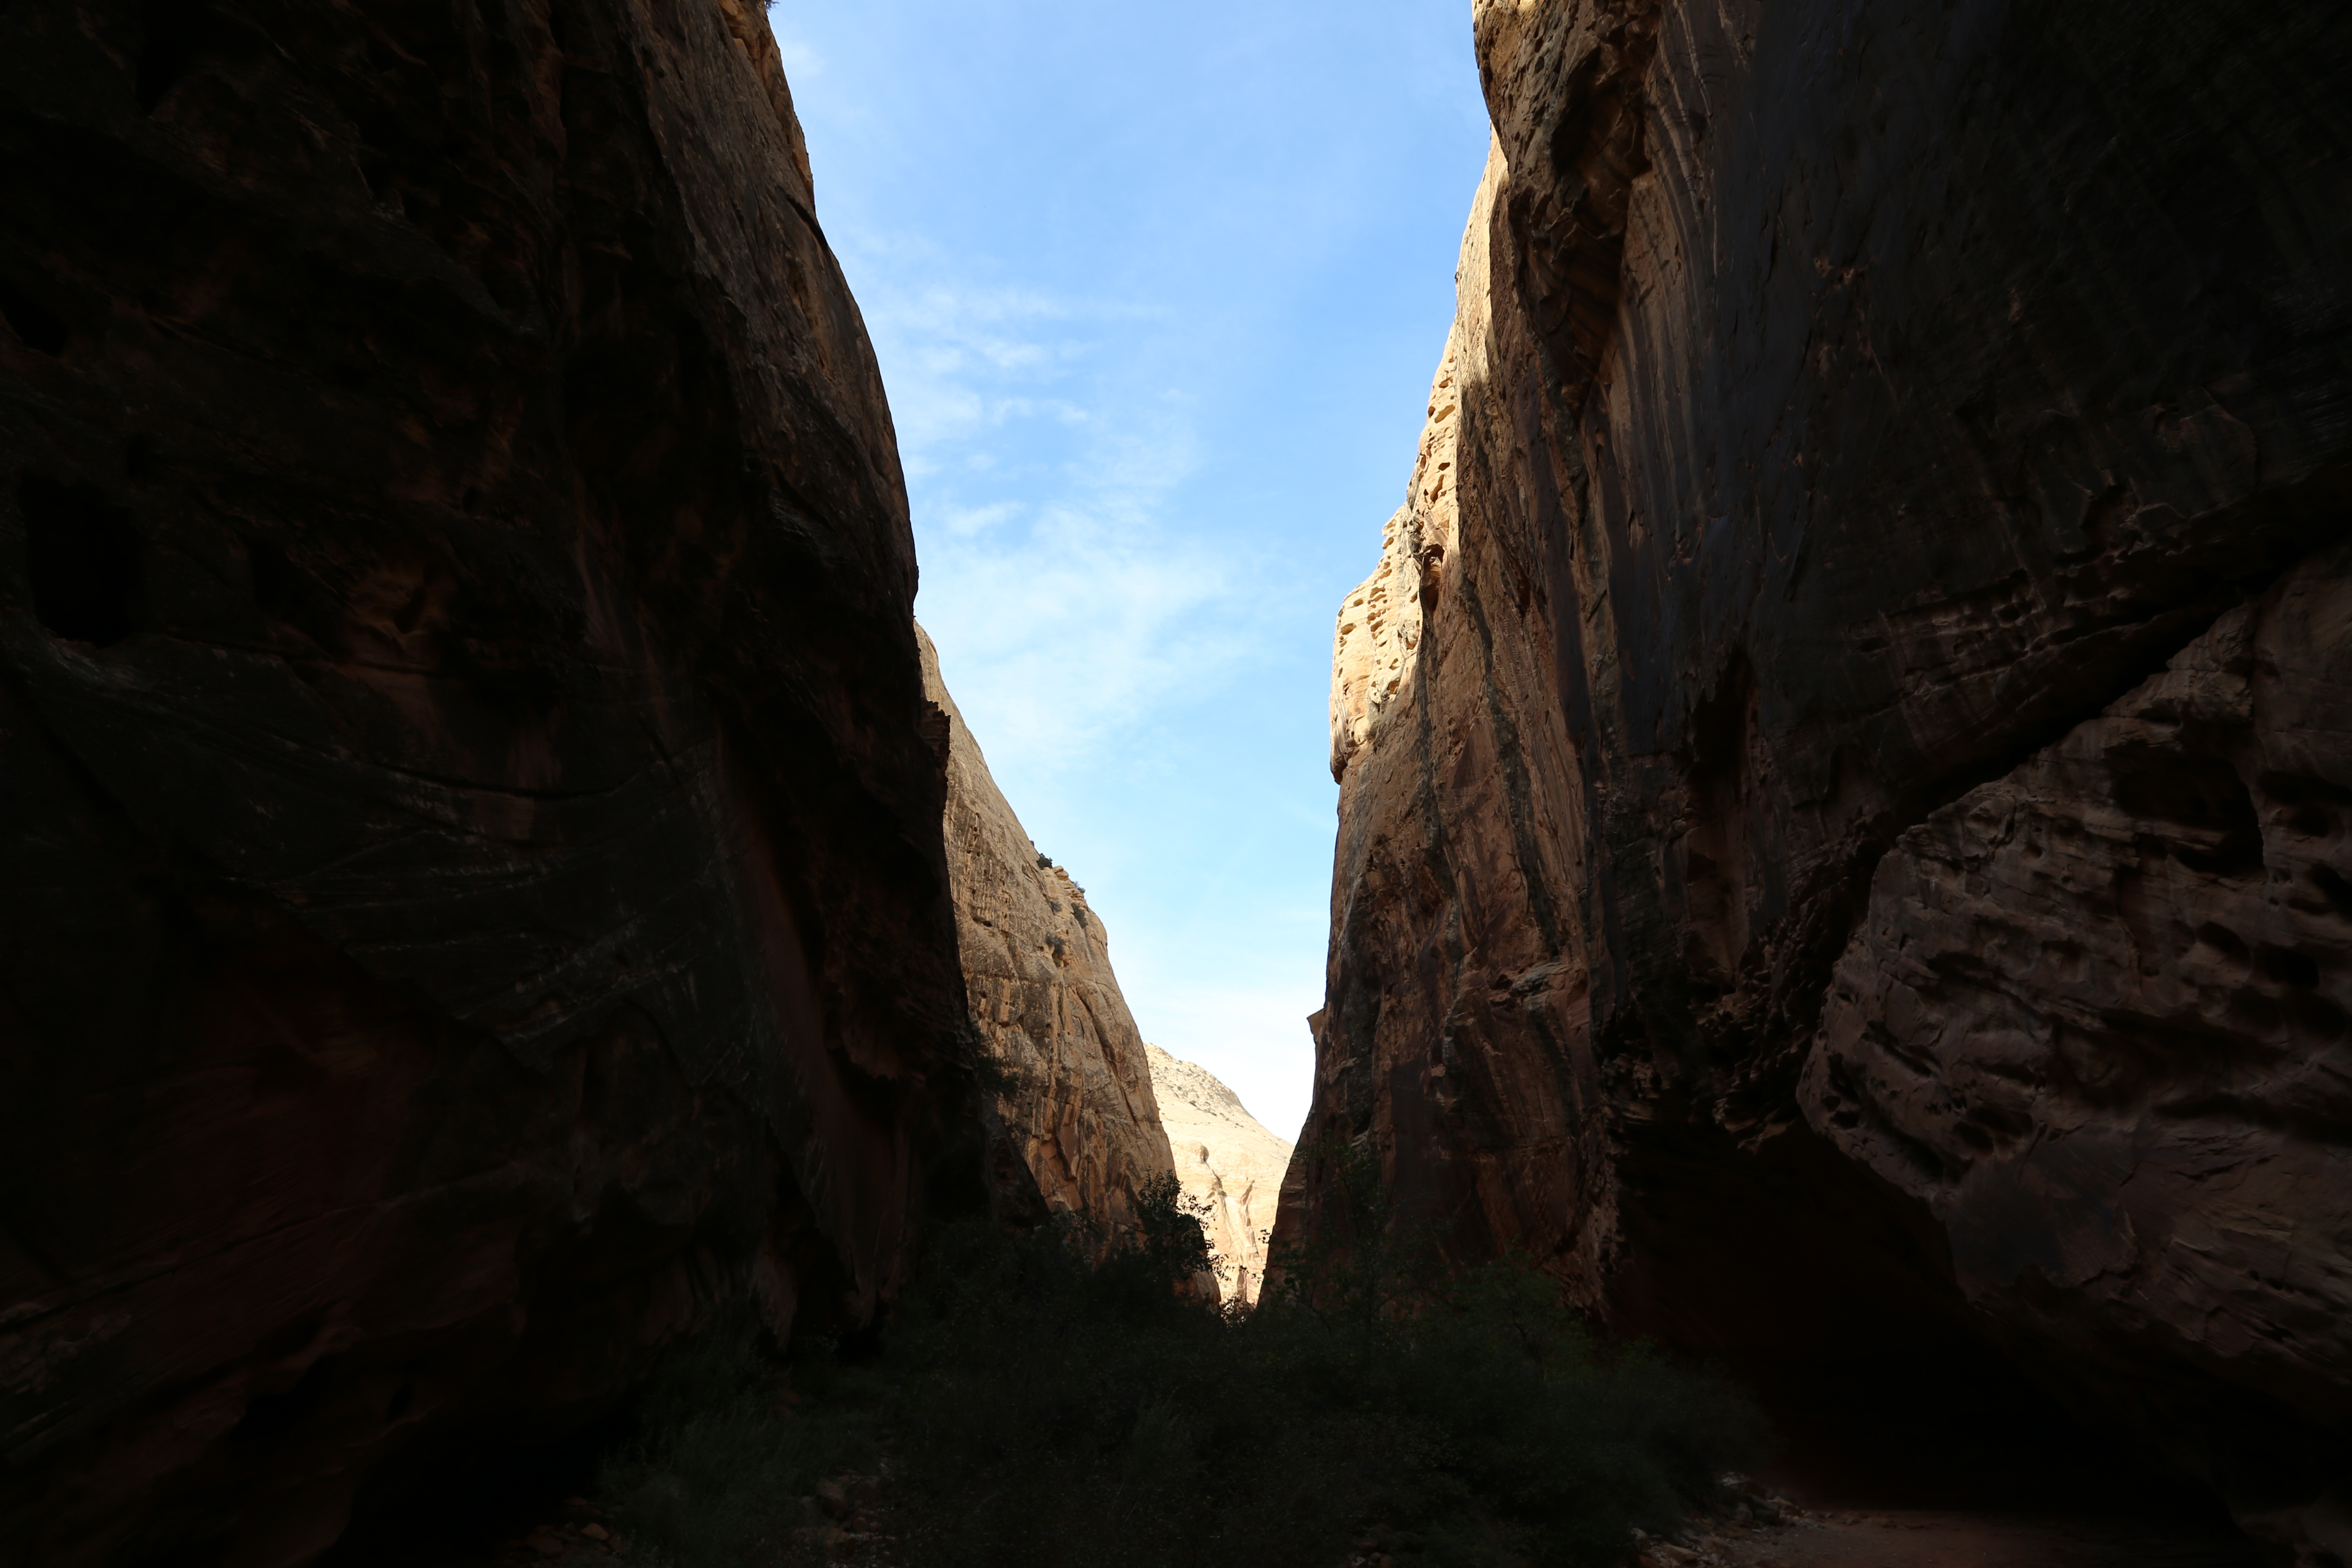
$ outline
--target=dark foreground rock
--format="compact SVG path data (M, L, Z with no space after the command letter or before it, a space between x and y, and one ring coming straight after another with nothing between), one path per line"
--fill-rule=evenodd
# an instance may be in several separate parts
M965 1011L940 847L943 739L928 721L909 614L916 572L888 414L861 322L814 217L805 155L764 19L742 1L18 1L0 17L0 1562L299 1563L335 1540L362 1489L439 1443L529 1441L606 1404L669 1338L748 1301L769 1323L861 1321L893 1289L921 1213L982 1200L957 1052Z
M2023 1423L2029 1385L2213 1485L2282 1553L2352 1555L2352 735L2341 698L2352 641L2337 555L2352 510L2352 19L2343 7L1913 1L1698 7L1669 0L1479 0L1476 46L1497 140L1464 247L1459 303L1406 505L1339 618L1331 718L1341 813L1316 1106L1288 1181L1278 1244L1331 1223L1334 1138L1378 1149L1406 1214L1467 1255L1530 1248L1593 1310L1826 1406L1850 1393L1958 1425Z

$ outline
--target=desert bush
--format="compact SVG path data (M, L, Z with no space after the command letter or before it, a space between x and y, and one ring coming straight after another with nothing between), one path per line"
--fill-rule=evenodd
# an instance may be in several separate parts
M788 1370L761 1351L750 1327L730 1325L698 1337L674 1351L657 1369L639 1409L635 1436L607 1456L599 1470L599 1489L635 1544L631 1559L667 1568L740 1568L748 1563L793 1564L824 1561L808 1531L817 1520L805 1500L820 1479L873 1462L875 1398L857 1369L842 1367L830 1344L813 1347L804 1374L830 1395L817 1400L793 1393Z
M1725 1469L1751 1461L1763 1434L1753 1406L1726 1384L1642 1349L1599 1342L1562 1304L1555 1282L1522 1259L1448 1272L1360 1247L1303 1261L1297 1288L1244 1317L1181 1293L1207 1259L1171 1184L1144 1195L1136 1234L1111 1246L1066 1230L1013 1234L978 1224L942 1230L870 1363L817 1355L793 1374L809 1398L781 1415L745 1361L683 1362L646 1415L646 1434L607 1480L640 1535L688 1568L788 1550L796 1500L819 1475L882 1465L888 1561L928 1568L1213 1568L1224 1564L1339 1564L1368 1535L1401 1563L1622 1565L1635 1527L1670 1530Z

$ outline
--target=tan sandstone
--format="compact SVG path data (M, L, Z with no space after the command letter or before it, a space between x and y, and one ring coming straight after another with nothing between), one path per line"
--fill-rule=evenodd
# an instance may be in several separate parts
M985 757L940 678L935 647L917 626L927 693L948 717L949 737L944 832L952 896L972 1025L1005 1076L999 1110L1049 1207L1091 1219L1113 1236L1131 1225L1136 1185L1173 1167L1143 1042L1111 971L1106 930L1068 873L1038 851L988 772Z
M1205 1068L1146 1044L1153 1086L1184 1195L1199 1206L1209 1244L1218 1261L1216 1271L1221 1299L1230 1304L1255 1306L1264 1277L1267 1242L1293 1145L1259 1123L1232 1089Z

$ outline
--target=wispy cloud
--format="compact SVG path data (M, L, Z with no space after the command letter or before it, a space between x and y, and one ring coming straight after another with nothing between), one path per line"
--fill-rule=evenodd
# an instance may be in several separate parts
M778 26L772 26L772 26L788 79L796 83L814 79L823 74L825 62L814 48Z
M953 276L959 262L921 239L857 234L852 265L890 395L919 536L924 587L919 607L960 702L1000 772L1046 773L1157 721L1166 700L1219 679L1248 651L1251 593L1232 552L1180 526L1180 492L1202 465L1192 401L1142 375L1139 352L1167 312L1138 301L968 285Z
M985 532L1018 516L1023 509L1017 502L1001 501L989 505L967 508L947 507L940 509L940 522L950 535L960 539L968 539Z
M1245 656L1253 641L1236 601L1247 596L1227 560L1203 543L1176 538L1145 520L1122 521L1116 503L1091 508L1065 503L1052 507L1026 531L945 531L924 540L924 591L918 609L942 651L943 668L983 744L1003 764L1050 771L1128 732L1150 729L1168 701L1215 686Z
M850 243L867 327L885 371L904 464L910 479L994 470L1010 428L1031 420L1074 427L1089 422L1090 412L1067 392L1094 353L1100 321L1118 312L1025 290L971 289L942 279L952 264L928 245L859 235ZM959 498L939 498L950 510L971 511L974 505Z
M775 22L815 163L818 209L867 323L887 387L919 540L922 616L994 774L1041 843L1073 868L1111 924L1119 976L1148 1035L1227 1079L1268 1124L1287 1134L1304 1108L1311 1062L1302 1016L1319 1002L1331 826L1322 707L1331 607L1367 566L1420 422L1420 397L1454 305L1446 283L1486 142L1467 29L1455 8L1418 0L1210 0L1173 9L1010 0L982 5L782 3ZM1149 60L1150 92L1104 60Z

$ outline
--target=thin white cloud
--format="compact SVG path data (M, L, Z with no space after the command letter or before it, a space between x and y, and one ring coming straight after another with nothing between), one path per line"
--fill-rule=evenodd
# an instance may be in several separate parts
M949 533L959 538L970 538L983 533L1018 515L1022 509L1017 502L1002 501L989 505L971 508L942 508L940 521Z
M1100 415L1072 389L1098 355L1099 334L1106 324L1136 313L1114 303L1058 299L1030 289L969 288L940 281L929 275L949 264L929 247L917 243L878 244L869 241L858 248L861 299L893 406L903 461L910 479L991 465L954 447L986 437L998 446L1008 427L1030 419L1074 428L1098 422Z
M1052 507L1024 533L949 530L924 539L921 616L941 650L944 670L979 738L999 767L1053 770L1089 750L1149 727L1162 704L1224 679L1254 641L1236 611L1241 590L1229 563L1213 549L1147 526L1122 525L1117 504L1088 510L1065 504Z
M800 39L788 36L772 24L782 64L785 68L788 81L796 82L814 79L823 74L825 63L817 51Z
M921 614L997 780L1044 847L1070 865L1110 920L1119 977L1149 1037L1216 1071L1276 1131L1294 1131L1312 1073L1303 1015L1319 1003L1331 821L1320 687L1333 603L1363 572L1412 446L1430 364L1454 307L1444 285L1486 142L1467 28L1454 9L1418 0L1308 0L1272 8L1229 0L1172 10L1018 0L983 6L832 5L791 0L772 13L815 164L819 212L873 338L898 429L922 566ZM1101 68L1104 58L1150 58L1157 90L1139 95ZM1391 424L1393 446L1372 454L1352 435Z
M920 614L940 648L948 680L999 773L1048 773L1156 722L1165 702L1223 679L1263 634L1246 626L1255 601L1230 552L1178 526L1176 496L1202 461L1191 400L1127 374L1137 333L1166 312L1128 301L965 284L956 277L962 263L920 238L859 235L852 264L894 411L923 562Z

